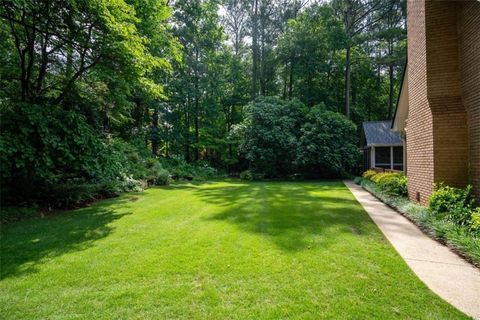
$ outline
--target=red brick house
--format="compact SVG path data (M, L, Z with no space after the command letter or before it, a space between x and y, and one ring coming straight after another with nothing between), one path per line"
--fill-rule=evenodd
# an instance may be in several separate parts
M432 192L435 183L443 182L453 186L464 186L469 183L473 185L476 195L480 199L480 2L474 1L408 0L407 8L408 44L408 62L392 127L394 131L402 132L406 149L406 170L409 181L409 197L425 204Z

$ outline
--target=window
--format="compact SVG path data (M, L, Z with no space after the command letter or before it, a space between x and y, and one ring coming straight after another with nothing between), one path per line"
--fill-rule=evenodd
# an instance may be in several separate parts
M393 147L393 168L396 170L403 170L403 147Z
M376 147L375 150L375 165L376 167L389 169L391 168L391 164L390 157L391 156L390 151L390 147Z

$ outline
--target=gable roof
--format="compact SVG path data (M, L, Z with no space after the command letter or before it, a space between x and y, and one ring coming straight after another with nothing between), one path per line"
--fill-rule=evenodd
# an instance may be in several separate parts
M365 135L366 141L366 146L399 146L403 145L403 142L400 133L392 131L391 127L392 125L392 121L374 121L370 122L363 122L363 130Z

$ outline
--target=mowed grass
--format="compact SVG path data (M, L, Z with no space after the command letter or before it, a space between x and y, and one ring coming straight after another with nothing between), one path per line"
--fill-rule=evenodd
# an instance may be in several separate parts
M4 319L462 319L466 317L430 291L411 271L385 239L342 182L244 182L231 180L201 184L179 184L100 202L90 207L47 218L16 223L2 227L1 245L0 317Z

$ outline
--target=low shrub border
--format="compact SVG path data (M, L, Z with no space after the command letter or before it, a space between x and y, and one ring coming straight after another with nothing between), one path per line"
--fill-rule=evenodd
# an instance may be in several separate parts
M145 156L125 143L120 146L132 149L123 161L118 161L124 167L117 178L91 179L74 178L55 183L50 182L38 187L41 191L36 199L29 199L17 204L13 202L2 202L0 208L0 226L19 221L56 215L71 210L86 207L97 201L119 196L125 193L138 193L155 186L167 186L173 181L191 181L202 182L223 177L223 173L203 162L188 163L181 157L161 158L153 158L148 152Z
M404 216L415 224L425 233L432 238L447 246L453 251L480 269L480 239L469 233L467 228L456 224L450 221L441 220L436 218L427 208L409 201L406 197L388 194L380 189L371 181L365 178L357 177L354 181L363 187L367 191L386 204Z

